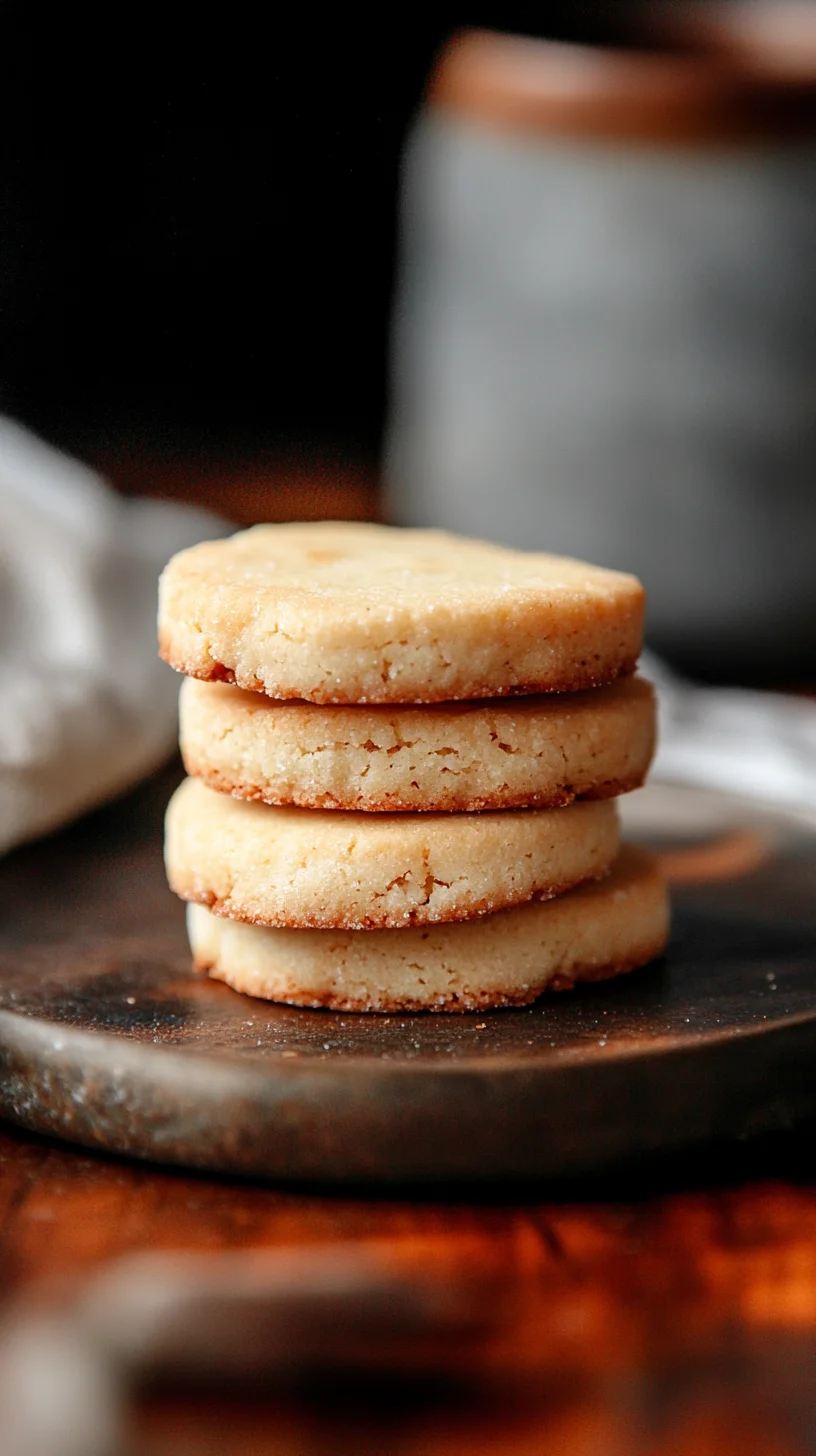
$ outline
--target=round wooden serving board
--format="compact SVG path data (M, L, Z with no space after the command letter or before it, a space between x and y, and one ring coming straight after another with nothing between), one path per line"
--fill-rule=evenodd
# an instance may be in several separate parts
M161 819L176 770L57 836L8 857L0 867L0 1113L32 1129L112 1152L255 1177L339 1181L507 1180L601 1172L646 1156L780 1128L816 1111L816 827L729 797L657 785L625 801L630 836L658 844L674 883L675 927L667 959L620 980L543 998L529 1009L462 1015L374 1016L294 1009L252 1000L190 972L182 907L166 889L161 859Z

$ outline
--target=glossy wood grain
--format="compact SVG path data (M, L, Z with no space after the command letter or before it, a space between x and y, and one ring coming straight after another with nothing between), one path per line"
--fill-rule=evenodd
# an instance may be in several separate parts
M798 1135L755 1145L719 1169L711 1161L678 1166L662 1185L634 1178L556 1197L539 1188L512 1202L464 1195L447 1200L324 1194L255 1186L146 1168L80 1153L12 1131L0 1138L0 1255L6 1294L85 1277L100 1263L142 1250L210 1251L323 1247L376 1248L388 1267L442 1280L478 1276L492 1292L500 1281L510 1302L503 1321L468 1356L465 1387L403 1387L336 1389L315 1405L308 1391L276 1398L272 1411L255 1397L152 1394L139 1418L163 1451L182 1431L189 1451L338 1450L337 1441L396 1442L383 1450L526 1451L557 1435L564 1456L591 1451L806 1451L808 1422L816 1417L816 1192L811 1128ZM207 1445L219 1430L224 1446ZM285 1437L306 1444L274 1446Z

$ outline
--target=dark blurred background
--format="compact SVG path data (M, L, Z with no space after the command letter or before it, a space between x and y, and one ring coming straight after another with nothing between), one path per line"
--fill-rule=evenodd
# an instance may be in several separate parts
M454 498L434 432L451 424L452 397L426 399L415 441L436 441L406 472L408 503L402 513L379 490L389 398L389 340L396 273L401 158L437 55L455 32L470 28L655 51L670 33L686 54L719 11L732 17L741 7L709 0L597 0L380 14L288 7L261 16L247 8L48 6L12 2L0 7L6 117L0 181L0 407L47 440L91 463L124 491L176 497L214 508L235 521L377 516L454 527L515 544L534 544L638 571L648 587L652 644L682 670L716 680L812 682L816 655L810 561L813 351L806 339L812 315L812 138L816 130L816 26L812 7L799 5L802 36L784 48L785 67L803 67L811 115L805 151L786 151L768 113L748 147L658 147L654 189L636 205L617 204L631 182L630 159L653 154L636 139L615 151L581 206L569 190L585 173L581 149L568 140L562 158L576 163L557 229L526 215L521 194L514 246L536 248L541 275L522 312L539 323L536 387L546 402L548 366L567 377L551 339L564 299L535 300L559 274L558 237L570 233L579 254L597 240L591 282L573 317L588 319L600 346L581 362L578 414L515 425L516 387L473 405L483 431L493 428L489 461L471 430L487 486L472 469L464 503ZM530 182L529 196L560 195L559 164L549 141L539 150L557 169ZM625 310L615 277L636 256L650 287L634 289ZM504 243L494 238L491 278L497 319L513 316L498 280ZM606 349L615 386L593 402L592 379ZM617 263L601 235L623 215ZM517 443L533 461L516 481L510 469ZM430 360L440 358L453 334L441 323L442 343L426 340ZM507 151L529 161L535 128ZM509 503L486 511L500 476ZM620 543L598 514L599 501L613 512ZM705 182L709 156L716 156L717 194ZM526 345L521 334L507 369L518 370ZM759 46L753 70L778 63ZM501 354L490 338L478 370ZM404 390L390 419L407 419ZM765 0L775 28L784 6ZM450 389L470 377L467 357ZM389 450L388 483L400 475ZM436 379L423 353L422 379ZM727 117L730 80L719 96Z
M7 4L0 11L8 124L0 210L0 406L58 444L102 465L125 485L144 487L142 476L194 455L226 458L260 446L302 464L304 454L370 469L378 458L386 397L387 332L392 290L399 155L436 51L452 30L471 24L557 36L603 36L610 6L552 5L440 9L430 20L415 12L373 14L291 7L262 17L240 8L65 7Z

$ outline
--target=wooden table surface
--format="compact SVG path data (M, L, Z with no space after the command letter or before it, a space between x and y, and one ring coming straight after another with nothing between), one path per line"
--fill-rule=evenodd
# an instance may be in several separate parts
M676 1453L809 1451L816 1431L816 1194L812 1127L767 1143L746 1148L725 1168L700 1161L631 1183L561 1191L534 1189L510 1202L454 1193L449 1199L343 1194L247 1185L106 1159L8 1129L0 1133L0 1266L6 1298L88 1272L101 1263L138 1250L214 1251L332 1244L378 1246L386 1260L447 1274L466 1271L498 1277L512 1296L512 1317L477 1346L468 1373L477 1383L468 1393L399 1389L372 1409L369 1396L316 1401L303 1392L262 1413L245 1403L155 1400L146 1414L153 1450L241 1452L271 1450L508 1451L556 1450L564 1455L635 1450Z
M9 1128L0 1129L0 1289L8 1313L54 1295L68 1279L74 1286L101 1265L137 1251L221 1251L321 1247L374 1248L385 1265L438 1278L481 1278L489 1301L501 1289L503 1315L467 1344L451 1371L443 1351L437 1381L421 1359L369 1378L289 1384L272 1392L153 1392L138 1404L131 1452L263 1456L270 1452L437 1453L554 1453L558 1456L707 1456L775 1456L816 1450L816 1158L813 1126L744 1147L726 1160L713 1154L603 1185L514 1191L511 1201L466 1191L411 1197L249 1185L92 1155ZM372 514L367 485L351 514ZM242 520L272 513L251 503L242 513Z

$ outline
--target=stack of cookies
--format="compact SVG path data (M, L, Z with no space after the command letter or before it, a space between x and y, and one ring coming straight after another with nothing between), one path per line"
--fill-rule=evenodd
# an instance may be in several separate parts
M667 899L659 873L648 856L620 846L615 796L643 783L654 749L655 707L649 684L632 675L641 646L644 592L634 577L547 555L518 552L437 532L337 523L260 527L182 552L162 575L159 620L161 653L186 678L181 695L181 747L188 774L167 810L166 863L171 887L189 904L188 927L195 965L242 992L292 1004L352 1011L463 1010L530 1003L544 990L607 977L641 965L663 952L667 934Z

